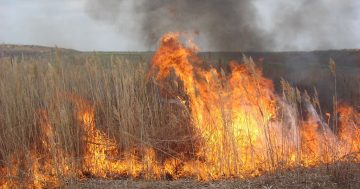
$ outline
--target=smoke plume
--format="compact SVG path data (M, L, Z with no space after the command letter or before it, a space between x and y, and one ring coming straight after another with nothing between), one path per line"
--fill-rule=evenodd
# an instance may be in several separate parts
M285 0L276 0L272 1L258 0L251 1L247 0L140 0L136 1L122 0L87 0L86 11L92 18L112 24L121 31L131 27L131 33L144 42L147 47L153 48L160 36L169 31L178 31L198 34L197 38L203 48L208 50L229 51L298 50L304 50L338 48L352 48L360 46L360 38L357 31L360 29L358 25L360 3L355 0L320 0L316 1L308 0L291 1Z
M355 0L315 0L300 0L296 1L280 0L275 0L270 6L262 8L269 11L259 10L259 15L263 12L271 12L266 16L261 16L261 18L269 17L271 20L267 21L270 23L270 27L268 28L269 34L274 40L275 48L283 50L289 49L300 50L312 50L319 49L323 50L330 49L334 49L354 47L359 48L360 46L359 24L360 14L360 2Z

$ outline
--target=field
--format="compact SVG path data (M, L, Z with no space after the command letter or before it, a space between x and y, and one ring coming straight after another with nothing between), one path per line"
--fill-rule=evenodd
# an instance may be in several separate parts
M111 187L150 188L230 188L360 188L360 124L360 50L304 52L283 52L273 53L251 52L237 53L233 52L199 53L177 41L176 36L167 36L156 52L131 53L105 52L81 52L72 50L41 47L1 45L0 50L0 136L0 186L11 188L51 188L55 187L76 188L107 188Z

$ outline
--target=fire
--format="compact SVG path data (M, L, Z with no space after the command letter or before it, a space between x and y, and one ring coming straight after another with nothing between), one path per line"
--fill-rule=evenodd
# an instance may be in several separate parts
M338 113L340 116L340 125L339 138L340 136L342 154L346 155L354 152L358 152L357 153L356 157L359 162L360 160L360 126L359 128L360 122L360 112L358 112L352 107L345 104L342 104L339 106Z
M158 178L160 174L160 170L155 159L155 153L153 149L132 149L128 151L120 153L116 143L113 139L111 139L104 133L97 129L95 125L95 110L91 103L78 96L70 94L66 96L70 101L74 103L78 110L76 117L81 124L84 131L83 141L85 141L85 150L82 173L101 178L107 178L113 176L123 175L126 176L139 177L141 174L146 173L145 178ZM120 156L124 156L124 159L114 159Z
M327 124L322 121L310 102L306 102L308 107L308 120L300 120L293 116L279 117L282 108L288 111L292 108L275 95L272 81L263 77L260 69L255 66L253 60L245 57L243 65L235 62L230 62L230 73L226 74L223 70L219 70L206 66L196 54L197 48L192 44L188 47L181 43L180 33L169 33L162 38L160 46L153 58L151 72L159 83L166 83L168 78L175 76L179 78L188 97L188 106L191 111L193 123L202 139L204 145L199 150L197 156L205 166L201 171L205 171L204 175L211 179L253 176L260 174L265 171L283 167L304 166L313 166L322 163L328 163L338 160L345 155L359 152L359 113L350 107L339 108L341 129L339 134L333 133Z
M234 62L230 63L232 74L228 76L212 68L206 69L200 60L195 54L194 48L185 48L178 39L179 34L171 34L163 37L161 46L153 58L153 67L159 70L156 78L160 81L168 76L171 70L175 71L176 76L180 78L183 83L185 91L190 99L190 107L194 124L206 145L199 150L199 158L206 158L206 167L212 167L207 174L212 178L218 178L222 176L226 176L238 175L242 171L253 171L258 166L255 164L262 164L267 157L256 155L260 150L263 155L263 149L252 148L258 146L265 142L263 132L267 130L271 123L271 119L275 119L276 107L273 93L273 86L271 81L261 76L261 71L257 69L251 64L238 65Z
M275 94L273 82L262 75L262 70L257 67L251 58L244 57L242 65L234 61L229 63L230 72L213 68L202 61L196 54L198 49L190 40L186 45L181 42L179 33L169 33L162 37L159 48L153 57L148 75L149 79L153 78L161 90L165 91L173 89L168 85L174 85L185 94L172 97L186 108L191 116L190 126L195 130L198 142L194 156L189 157L185 155L171 156L147 143L142 145L120 150L115 139L110 137L96 126L96 106L90 101L77 95L68 93L59 96L72 104L75 110L74 116L81 128L80 140L83 150L80 165L72 165L79 158L65 151L57 142L55 129L51 123L48 113L52 110L39 110L36 114L36 123L40 133L35 145L25 152L20 152L9 158L9 163L0 166L0 186L4 188L25 187L31 188L58 187L67 178L75 177L81 179L88 177L107 178L127 177L149 179L167 179L194 178L201 180L251 177L260 175L268 171L299 166L314 166L324 163L330 163L348 158L360 163L360 112L345 104L338 104L339 126L339 133L334 133L326 122L318 114L308 97L298 97L304 101L307 114L306 119L300 119L293 105ZM332 114L326 114L329 120ZM159 153L166 154L160 158ZM24 176L22 172L30 173Z
M37 115L41 133L38 146L34 146L28 151L15 153L11 158L11 165L0 170L0 173L9 179L0 180L0 185L3 188L38 188L57 187L61 185L61 180L59 179L63 176L68 176L69 168L66 163L67 159L67 155L62 150L58 148L55 142L53 130L49 121L47 112L43 110L38 110Z

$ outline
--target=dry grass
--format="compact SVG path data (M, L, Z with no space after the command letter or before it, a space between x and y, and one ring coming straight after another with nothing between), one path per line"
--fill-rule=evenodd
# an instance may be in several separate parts
M41 143L37 139L43 137L39 127L39 110L48 112L49 121L54 129L55 144L73 157L68 163L70 167L81 167L81 161L84 151L80 137L84 131L75 117L76 107L72 102L68 100L68 96L78 96L89 101L96 111L95 116L96 127L115 140L120 150L124 150L139 147L153 147L159 156L178 156L179 152L191 156L194 152L194 145L197 141L193 131L190 127L190 121L189 112L179 104L170 100L174 92L164 91L155 82L148 82L147 73L147 64L143 62L135 63L114 58L104 62L96 56L87 57L86 62L65 62L57 55L52 62L40 61L5 59L0 61L0 167L12 165L13 154L21 161L25 161L28 154L34 149L40 152L44 151ZM74 180L67 185L68 188L121 188L125 187L134 188L212 188L332 188L343 187L359 188L359 164L351 165L339 163L331 166L311 169L298 169L266 175L249 180L233 180L213 182L199 182L191 180L165 181L119 180L87 180L80 182ZM29 171L24 164L17 177L12 179L21 180L26 178ZM56 157L57 153L43 152L44 156ZM79 173L73 172L73 178L77 178Z
M184 129L183 125L188 125L189 117L178 105L171 103L160 97L160 90L153 83L149 83L146 77L147 65L143 62L129 62L117 59L112 59L106 62L102 61L96 56L87 57L86 62L64 62L58 55L53 62L41 61L5 59L0 62L0 127L1 131L0 138L0 166L11 167L13 159L17 159L25 163L32 150L44 155L39 159L46 158L52 159L58 155L43 149L42 141L37 140L43 136L39 123L41 119L38 112L48 112L49 122L54 130L54 139L56 147L64 150L66 154L71 154L72 159L68 165L72 167L81 167L81 161L84 151L81 139L83 131L75 115L78 107L68 98L81 98L91 103L95 110L96 127L116 141L120 151L137 147L151 146L159 152L159 156L170 155L179 151L185 152L190 150L189 139L192 133L191 129ZM11 179L21 180L28 175L29 168L24 165L19 175L24 175ZM188 139L182 141L175 139ZM77 173L73 173L75 177Z
M182 116L179 108L160 97L160 91L155 85L147 81L146 74L147 64L128 62L115 59L108 62L102 62L95 56L87 59L85 63L81 62L69 63L58 60L54 63L42 62L24 62L16 63L12 60L0 62L0 127L2 131L0 146L0 157L4 157L14 151L28 149L39 133L36 121L36 113L40 110L48 110L51 124L56 129L56 141L71 152L80 152L79 141L73 141L80 132L76 121L73 116L75 107L69 100L67 96L78 96L90 102L95 108L96 126L115 139L122 139L117 141L121 149L133 146L151 144L155 146L157 141L174 139L174 136L188 135L189 133L177 133L173 131L185 132L178 126L187 119L186 115Z

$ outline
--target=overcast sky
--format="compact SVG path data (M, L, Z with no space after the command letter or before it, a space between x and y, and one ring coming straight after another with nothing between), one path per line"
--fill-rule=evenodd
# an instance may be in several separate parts
M51 46L56 46L70 48L81 50L105 50L103 51L118 50L124 51L131 50L146 50L141 43L129 38L127 32L122 32L108 24L91 19L84 11L84 5L85 1L81 0L0 0L0 43L23 44L31 44Z
M86 11L86 0L0 0L0 43L19 44L29 44L51 46L56 46L88 51L96 50L109 51L135 51L154 50L145 46L139 34L136 20L128 20L133 17L128 15L133 13L126 3L122 5L122 12L120 15L121 27L91 18ZM343 11L336 12L336 7L331 15L325 15L336 21L329 24L339 28L336 32L328 32L327 34L325 29L324 35L334 35L334 40L328 44L333 44L328 48L360 48L360 1L356 0L336 0L337 1L348 3L354 13L347 17L342 18ZM272 1L262 0L254 0L256 6L259 11L259 21L265 29L279 30L278 34L274 34L274 39L281 42L289 39L289 31L286 33L281 33L282 28L274 28L273 22L277 15L275 7L280 7L284 5L285 0L276 0ZM314 37L311 33L303 32L301 38L293 41L293 45L279 45L273 50L312 50L320 48L310 42ZM322 23L310 23L314 26L313 30L317 29L317 25ZM296 4L292 3L292 8L296 8ZM280 2L277 6L272 2ZM200 48L207 49L203 47L199 44ZM335 0L329 0L329 2L334 2Z

